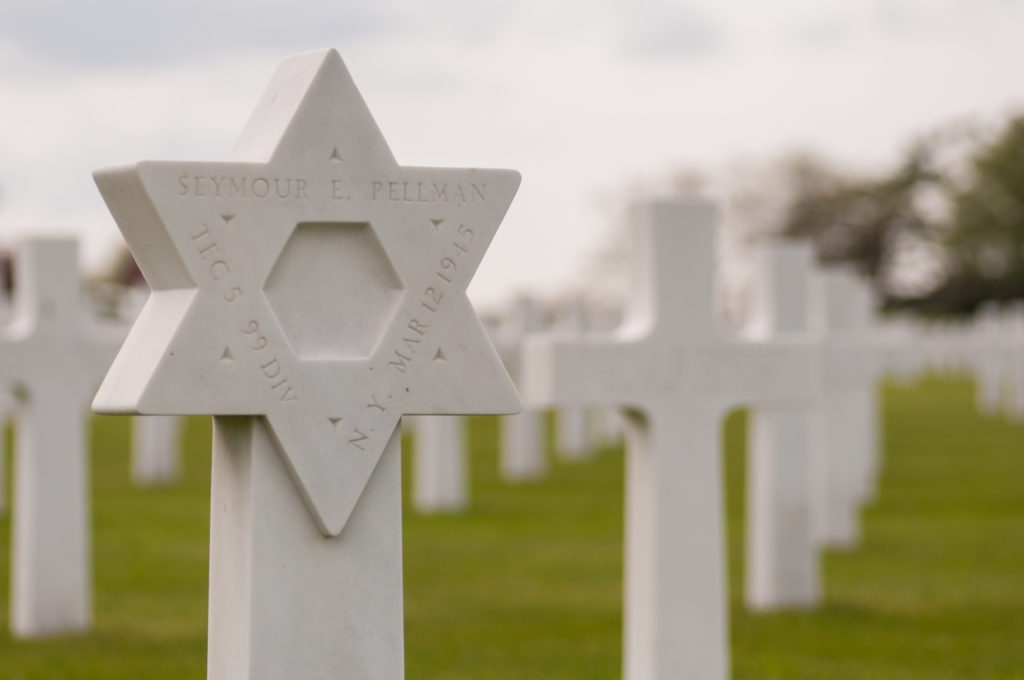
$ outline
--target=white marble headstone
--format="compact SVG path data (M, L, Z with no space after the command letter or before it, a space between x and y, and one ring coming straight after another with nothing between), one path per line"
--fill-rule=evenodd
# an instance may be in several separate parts
M799 404L773 404L751 409L748 433L747 504L746 601L749 608L761 610L813 607L820 602L820 568L818 544L814 539L812 522L811 457L812 403ZM809 306L813 254L810 245L791 242L774 242L761 245L756 252L756 265L753 283L753 319L747 335L752 340L782 338L810 339ZM809 350L818 353L818 346Z
M585 407L574 406L559 408L555 414L555 450L564 460L571 461L584 459L593 452L590 436L589 409ZM563 309L552 327L553 331L572 339L583 333L586 327L585 307L582 300L574 299Z
M1007 361L1005 401L1005 413L1011 422L1024 423L1024 348L1024 304L1016 303L1008 308L1006 312L1006 332Z
M4 432L15 411L16 403L13 386L9 385L0 385L0 515L5 515L8 509L7 448L7 441ZM11 310L9 297L6 291L0 287L0 328L5 327L10 321Z
M412 473L412 505L421 513L451 513L465 510L469 502L469 481L466 421L458 416L415 416L413 431L415 440Z
M638 206L631 215L631 236L635 254L633 295L625 324L612 336L585 336L574 342L540 336L526 343L522 391L529 405L551 406L613 403L627 410L626 537L624 624L624 677L628 680L726 679L729 675L726 579L722 493L721 428L724 414L738 405L806 403L816 392L818 362L806 342L779 341L741 342L720 333L714 304L715 216L710 204L665 202Z
M86 630L91 625L92 593L89 485L86 427L88 405L125 334L122 325L105 325L90 316L80 297L77 241L39 238L22 243L16 254L13 317L0 342L0 381L15 384L20 395L16 419L12 525L11 596L11 631L18 637L33 637Z
M539 410L526 407L518 414L502 418L500 422L500 440L499 467L504 480L511 482L522 482L543 478L548 470L545 414ZM522 380L522 347L527 335L541 331L545 325L542 313L534 301L526 296L518 296L494 335L495 344L507 369L517 383Z
M851 271L839 267L822 270L820 285L815 287L816 296L812 306L812 324L822 335L824 358L822 394L816 430L818 440L813 461L812 483L816 494L814 517L816 525L815 533L823 545L835 548L851 548L860 542L860 508L873 493L878 462L878 423L876 414L877 358L871 328L873 303L866 285Z
M208 677L237 679L350 677L398 680L403 677L400 448L399 423L404 414L511 413L520 409L517 394L464 293L520 182L515 171L398 166L337 52L329 50L294 56L281 64L227 162L144 162L95 172L96 181L153 292L96 397L97 410L119 413L214 415Z

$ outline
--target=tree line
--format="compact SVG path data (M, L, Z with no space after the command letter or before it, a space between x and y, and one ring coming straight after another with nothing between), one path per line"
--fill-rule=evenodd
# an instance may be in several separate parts
M989 301L1005 302L1024 298L1024 114L1011 119L994 134L986 135L965 125L950 126L920 139L909 147L894 170L870 176L852 176L810 155L788 158L779 168L789 186L788 196L776 222L767 229L781 235L811 239L821 262L848 262L872 279L887 309L911 309L932 315L968 315Z

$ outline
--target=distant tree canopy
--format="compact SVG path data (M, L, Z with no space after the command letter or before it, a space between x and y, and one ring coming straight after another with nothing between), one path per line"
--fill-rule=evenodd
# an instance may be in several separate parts
M981 149L972 160L972 182L953 196L950 231L946 240L949 277L933 294L962 308L976 306L979 300L1007 300L1024 298L1024 116L1010 122L997 142Z
M1014 118L994 140L984 144L971 141L963 160L950 158L950 148L963 146L966 138L962 131L932 135L914 145L896 170L880 177L851 178L821 162L803 157L785 163L791 195L774 230L785 235L811 239L822 262L850 262L871 278L889 307L913 308L933 314L969 314L985 301L1024 298L1024 117Z

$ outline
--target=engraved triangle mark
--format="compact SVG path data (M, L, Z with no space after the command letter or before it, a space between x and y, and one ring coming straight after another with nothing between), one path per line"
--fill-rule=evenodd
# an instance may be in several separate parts
M438 231L440 226L444 221L443 219L430 219L431 222L435 228L436 231Z
M330 156L329 160L336 163L344 161L340 154L337 147L335 146Z
M340 417L328 417L328 419L332 425L335 430L337 430L339 423L344 419Z
M229 347L226 346L219 361L236 361Z
M225 224L230 224L234 218L236 216L233 214L222 214L221 216Z
M447 361L447 359L441 348L439 347L432 361Z

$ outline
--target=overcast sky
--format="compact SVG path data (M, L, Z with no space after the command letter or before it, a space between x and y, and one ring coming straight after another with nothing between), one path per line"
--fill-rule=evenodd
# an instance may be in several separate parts
M294 52L335 46L346 61L400 164L507 167L523 172L523 186L470 291L477 302L491 303L518 289L553 290L574 282L587 257L605 240L614 220L603 209L639 177L656 179L680 167L720 167L744 159L761 159L795 149L812 149L859 167L882 167L894 159L914 135L956 118L998 119L1024 109L1024 0L716 0L685 3L659 0L431 0L240 2L181 0L174 2L5 0L0 23L0 240L7 241L32 229L82 232L89 264L96 266L119 237L90 178L95 167L144 159L219 160L225 157L278 61Z

